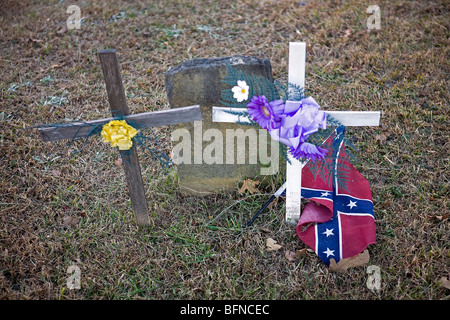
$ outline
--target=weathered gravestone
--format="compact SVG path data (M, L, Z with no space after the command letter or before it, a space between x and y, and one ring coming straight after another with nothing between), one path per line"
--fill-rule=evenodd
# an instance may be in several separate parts
M181 143L190 146L189 150L184 149L183 160L173 159L177 166L180 189L185 193L197 195L203 195L223 190L228 191L235 190L238 182L245 178L253 178L260 174L260 161L255 161L254 157L249 158L249 144L255 143L247 136L246 143L242 142L249 127L233 123L213 123L212 118L212 107L222 105L220 101L222 90L229 90L230 86L224 83L223 79L227 74L227 65L248 74L266 78L273 82L271 65L269 59L260 59L255 57L243 56L203 59L195 59L186 61L171 69L166 74L166 90L171 109L193 104L200 105L204 121L197 121L178 125L173 133L172 138L174 146ZM212 142L222 150L215 150L214 159L208 159L204 156ZM230 151L227 145L234 144L231 157L226 153Z

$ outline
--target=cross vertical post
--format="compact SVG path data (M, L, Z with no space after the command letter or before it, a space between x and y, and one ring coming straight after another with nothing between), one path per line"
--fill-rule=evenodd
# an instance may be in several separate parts
M127 181L129 193L137 224L141 226L149 225L148 216L148 209L138 156L135 144L134 143L130 150L119 151L123 161L122 162ZM100 50L99 56L106 86L109 104L113 116L128 116L130 112L127 104L118 61L115 50Z
M288 152L288 161L286 163L286 177L295 177L295 179L286 179L286 215L285 220L289 223L296 224L300 216L301 208L301 178L303 163L295 158ZM305 87L305 72L306 50L306 43L302 42L290 42L289 47L289 59L288 80L289 84L292 84L304 89Z

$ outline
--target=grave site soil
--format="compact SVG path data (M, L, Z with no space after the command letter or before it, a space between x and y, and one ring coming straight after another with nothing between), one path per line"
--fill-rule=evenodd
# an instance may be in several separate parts
M450 3L446 1L375 1L381 10L381 29L367 31L367 1L250 1L169 1L3 1L0 7L0 177L0 299L202 299L341 300L360 299L425 300L449 299L449 86L449 53ZM331 271L300 241L293 226L284 223L285 202L283 198L261 215L241 236L237 236L242 227L285 180L283 170L258 184L254 193L236 191L201 197L186 196L179 192L175 167L165 170L145 152L139 152L148 203L151 226L139 228L135 222L118 153L97 137L91 137L83 148L83 141L42 142L36 131L26 129L39 124L98 119L110 116L105 87L97 54L98 50L112 48L117 50L129 107L133 113L169 109L164 84L164 72L187 59L243 54L270 58L275 79L287 81L289 41L305 41L307 45L306 89L325 110L381 110L381 127L350 129L348 133L358 149L356 167L370 182L375 208L377 243L369 246L370 263L340 272ZM83 19L79 30L67 30L68 5L78 5ZM369 264L380 268L380 290L370 290L367 286ZM170 127L155 128L161 148L170 156ZM81 288L70 290L67 281L72 274L67 270L73 264L80 269ZM270 237L282 246L268 251L267 241Z

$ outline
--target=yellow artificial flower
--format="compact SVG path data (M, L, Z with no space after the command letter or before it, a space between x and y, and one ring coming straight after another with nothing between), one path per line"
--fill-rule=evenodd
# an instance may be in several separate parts
M137 130L131 126L127 124L125 120L113 120L108 123L104 125L101 134L104 142L110 143L112 147L117 147L121 150L128 150L132 147L132 143L131 139L137 134Z

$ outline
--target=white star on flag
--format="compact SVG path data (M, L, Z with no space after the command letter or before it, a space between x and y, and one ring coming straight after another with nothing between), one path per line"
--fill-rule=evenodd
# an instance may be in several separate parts
M328 192L323 192L321 193L321 197L325 197L329 196L329 192L327 191Z
M351 207L350 208L351 210L352 208L357 206L356 203L356 201L351 201L350 199L350 202L347 206Z
M334 235L333 232L334 229L329 229L327 228L325 232L323 232L324 235L325 233L327 237L331 235Z
M330 250L328 247L327 250L322 253L325 253L327 255L327 259L330 255L334 256L334 251L336 250Z

